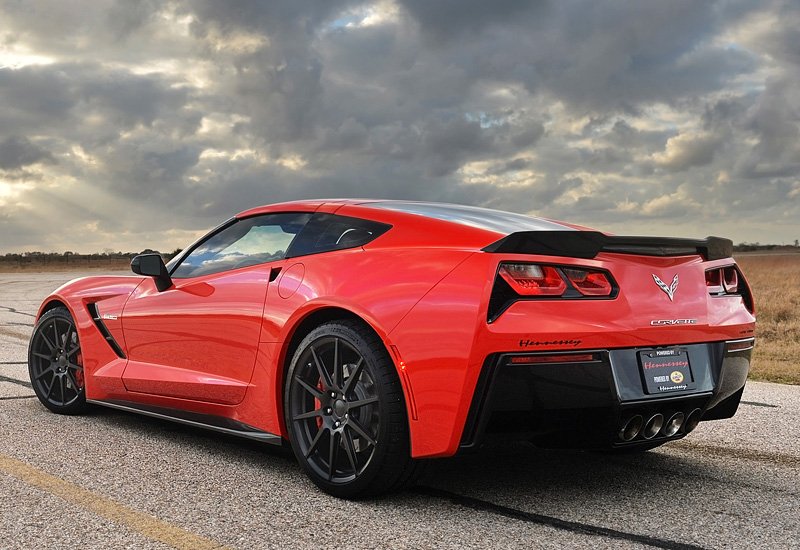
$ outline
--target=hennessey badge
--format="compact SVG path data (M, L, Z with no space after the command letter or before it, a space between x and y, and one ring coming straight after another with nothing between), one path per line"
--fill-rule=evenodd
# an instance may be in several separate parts
M669 288L657 275L653 274L654 281L659 287L659 288L665 292L671 301L673 301L674 295L678 285L679 280L678 278L678 274L675 275Z

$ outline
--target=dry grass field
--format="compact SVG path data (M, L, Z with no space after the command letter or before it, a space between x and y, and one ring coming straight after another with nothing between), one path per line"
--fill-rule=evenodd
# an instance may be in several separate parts
M751 370L751 379L800 385L800 254L770 255L746 255L737 255L736 260L746 277L754 293L757 319L756 332L756 345Z

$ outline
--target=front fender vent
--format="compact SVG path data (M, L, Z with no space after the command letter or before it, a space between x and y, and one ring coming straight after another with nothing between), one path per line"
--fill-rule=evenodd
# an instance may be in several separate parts
M126 359L126 357L123 351L103 322L96 303L87 303L87 309L94 323L109 345L114 352L119 358Z

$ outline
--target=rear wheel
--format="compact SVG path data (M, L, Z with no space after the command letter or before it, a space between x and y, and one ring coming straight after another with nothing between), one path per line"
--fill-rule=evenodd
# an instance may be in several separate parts
M315 484L331 495L344 498L372 496L401 489L415 481L421 471L419 462L411 458L406 411L402 388L395 368L380 338L366 325L358 321L342 320L323 324L306 336L298 347L288 370L284 402L286 423L292 448L298 460Z
M54 412L62 414L76 414L84 411L86 406L84 372L81 351L76 327L69 310L63 307L57 307L43 314L34 328L29 347L29 373L34 392L43 405Z

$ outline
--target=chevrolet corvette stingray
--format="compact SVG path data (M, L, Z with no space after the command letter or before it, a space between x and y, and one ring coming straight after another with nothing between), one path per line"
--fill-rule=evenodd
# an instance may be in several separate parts
M158 253L134 257L130 276L97 276L73 280L53 292L41 305L29 347L29 373L40 403L56 413L76 414L96 404L277 444L287 442L313 482L332 495L353 498L395 491L414 482L427 458L452 456L478 447L488 434L502 433L548 447L568 447L623 452L647 450L688 435L702 421L729 418L737 411L749 369L755 326L753 295L733 258L730 240L615 236L564 223L483 208L433 203L375 200L317 200L257 207L230 218L165 264Z

